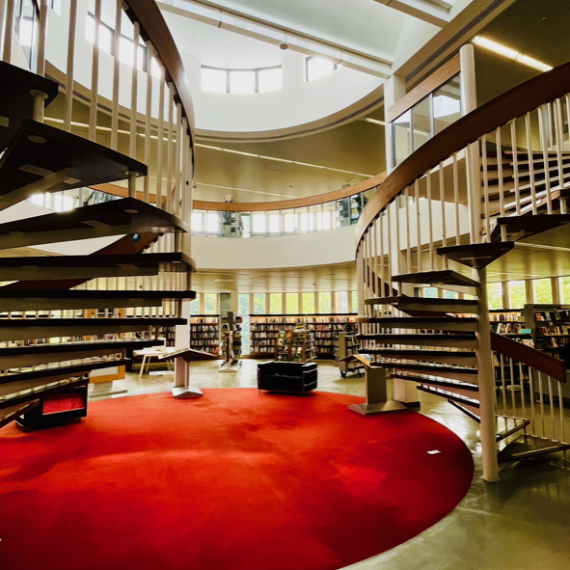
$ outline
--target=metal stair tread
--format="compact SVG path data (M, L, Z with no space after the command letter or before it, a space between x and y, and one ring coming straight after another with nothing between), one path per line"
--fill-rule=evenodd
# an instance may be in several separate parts
M0 299L57 299L61 298L90 299L96 300L103 299L146 299L169 300L191 300L195 298L197 292L190 290L185 291L173 290L102 290L76 289L16 289L0 288Z
M395 368L408 368L414 370L427 370L435 372L449 372L474 375L478 374L478 368L460 368L456 366L452 366L440 364L420 363L400 363L381 361L379 364L384 365L388 368L392 367ZM426 375L430 375L428 372Z
M438 255L470 267L478 269L485 267L497 259L508 253L515 247L515 243L510 241L502 241L499 243L490 242L437 248Z
M476 400L469 398L443 390L437 388L433 388L426 386L418 385L417 388L418 390L451 400L476 408L480 408L480 403Z
M47 343L8 347L0 347L0 357L7 356L20 356L38 354L46 354L79 352L104 349L115 350L136 349L160 345L161 341L150 339L122 339L118 340L100 340L64 343Z
M426 375L407 375L395 373L391 373L391 378L415 382L420 384L427 383L436 384L444 387L461 389L476 392L480 391L478 385L460 381L451 381L446 379L434 378L430 378Z
M498 453L498 460L499 464L513 462L554 452L570 449L570 445L544 438L526 436L510 443Z
M434 271L413 273L409 274L395 275L391 278L393 282L402 283L412 283L430 285L434 284L464 286L479 288L479 283L462 274L452 270L442 270L440 271Z
M385 297L378 297L365 299L365 305L380 305L384 304L395 305L418 304L435 305L443 305L443 306L451 304L458 305L462 305L466 307L477 307L479 303L477 300L457 299L445 299L421 297L412 297L404 295L399 296Z

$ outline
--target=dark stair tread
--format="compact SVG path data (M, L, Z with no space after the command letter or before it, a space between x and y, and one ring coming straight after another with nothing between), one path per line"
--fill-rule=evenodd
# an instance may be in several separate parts
M498 453L498 463L506 463L526 459L550 453L553 453L570 449L570 444L536 437L527 436L519 439L509 444L502 450Z
M480 391L478 385L464 382L454 382L447 380L437 378L433 379L426 376L415 376L392 373L390 378L416 382L420 384L425 383L435 384L440 386L443 388L448 388L452 389L455 388L476 392Z
M89 378L70 378L56 381L45 385L40 385L13 393L0 396L0 410L3 409L41 398L47 394L52 394L68 390L72 388L87 386L89 383Z
M522 430L532 422L528 419L515 419L516 425L506 429L501 432L497 433L496 440L497 442L501 441Z
M441 389L432 388L427 386L418 385L417 388L418 390L451 400L460 403L476 408L480 408L480 403L476 400L451 393Z
M514 242L505 241L497 243L483 243L446 247L437 249L438 255L442 256L461 264L478 269L485 267L494 261L512 250L515 246Z
M26 119L21 124L0 161L0 195L9 203L17 203L35 192L29 194L18 192L23 187L42 180L48 176L66 171L66 176L50 188L50 193L74 188L85 187L126 179L128 170L143 176L147 174L147 166L139 161L92 141L50 125Z
M64 375L71 375L83 374L98 369L119 366L123 366L131 362L129 359L115 359L90 358L73 361L59 362L42 365L38 365L35 370L14 373L0 376L0 384L5 384Z
M0 93L0 116L9 120L8 126L0 128L0 151L6 148L17 132L23 120L32 119L34 98L31 91L41 91L47 95L44 105L46 106L54 100L59 91L58 83L54 81L14 65L0 61L0 79L3 88Z
M0 347L0 357L7 356L18 356L42 354L51 354L77 352L106 349L117 351L131 349L137 350L142 348L160 345L160 341L153 339L125 339L121 340L101 340L51 344L50 343L36 344L24 346L8 347Z
M69 212L47 214L31 218L0 224L0 249L6 249L75 240L127 234L160 234L175 231L188 231L188 225L168 212L134 198L123 198L123 199L91 206L81 207Z
M433 375L437 375L437 372L449 372L474 375L478 374L478 368L459 368L455 366L424 363L425 364L413 363L408 364L404 363L382 362L384 363L380 363L388 368L404 368L412 370L424 371L429 370L430 372L425 374L429 376L433 370Z
M183 318L169 317L134 317L132 318L37 318L15 319L0 319L0 328L43 327L83 327L88 326L105 328L111 326L119 326L137 324L145 326L170 326L183 325L187 324L187 320Z
M37 299L91 299L96 300L103 299L119 299L134 300L138 299L153 300L182 300L186 301L195 299L197 293L191 290L185 291L172 290L168 291L136 290L88 290L72 289L68 290L62 289L27 289L23 290L0 288L0 299L26 299L30 298Z
M422 356L437 357L447 357L451 356L457 358L476 358L476 352L459 351L439 350L404 349L386 348L360 349L360 353L365 354L374 354L397 357L396 355L408 356L420 360Z
M501 227L506 227L508 233L517 233L524 232L524 238L570 223L570 214L557 214L539 215L527 214L522 216L511 216L495 218L495 227L491 234L491 240L496 241L500 240Z
M459 286L478 287L479 283L462 274L452 270L443 270L439 271L435 271L412 273L413 274L396 275L392 277L392 282L405 283L410 283L425 284L429 285L433 283L452 285Z
M465 407L462 404L451 399L448 399L448 402L457 409L459 410L478 423L482 422L481 421L480 417L474 412L471 410Z
M393 305L410 304L443 305L447 305L451 304L458 305L462 305L466 307L477 307L479 303L477 300L457 299L447 299L423 297L412 297L404 295L399 296L373 298L365 300L365 304L370 305L386 304Z
M403 325L437 323L438 325L453 324L472 324L477 322L477 318L467 317L457 318L459 317L435 315L437 316L421 316L399 317L356 317L356 322L374 324L393 325L393 328L406 328L405 326L397 327L395 325Z
M33 400L20 403L10 407L6 408L0 409L0 428L1 428L15 420L23 414L31 410L36 407L40 404L40 400L35 396Z

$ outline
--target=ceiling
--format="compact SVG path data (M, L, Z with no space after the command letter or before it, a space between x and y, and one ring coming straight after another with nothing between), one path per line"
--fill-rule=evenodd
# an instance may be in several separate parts
M225 292L229 291L250 292L300 292L323 291L348 291L356 289L356 274L354 261L347 263L309 267L266 270L213 270L192 274L192 288L201 292Z

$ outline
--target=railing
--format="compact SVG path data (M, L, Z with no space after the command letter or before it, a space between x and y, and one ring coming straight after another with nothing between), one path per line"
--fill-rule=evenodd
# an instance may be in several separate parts
M356 265L360 316L379 317L397 313L390 305L365 305L364 299L398 294L423 295L423 288L394 281L394 276L451 268L464 273L472 270L436 254L439 247L507 240L509 236L506 230L497 231L495 218L530 213L567 213L566 197L563 191L569 176L566 151L570 149L570 63L532 79L468 114L429 140L394 170L379 187L366 206L357 227ZM478 273L482 294L479 303L480 323L478 355L491 362L490 340L487 333L486 269L479 269ZM479 368L479 389L494 397L489 378L493 372ZM531 366L530 379L550 388L550 381L539 365ZM380 332L378 324L363 324L361 330L365 337ZM535 423L542 424L546 411L541 404ZM492 435L494 427L483 427L484 418L481 429ZM542 388L531 385L530 389L542 393ZM457 298L464 294L447 291Z
M191 224L194 122L192 102L181 58L159 8L153 0L129 0L128 5L120 0L94 0L94 14L87 14L87 3L72 0L62 3L61 16L51 9L49 0L38 0L39 10L37 33L32 33L30 43L37 44L37 57L29 60L31 70L56 80L64 94L63 112L59 114L49 106L44 117L42 93L36 96L34 119L62 128L135 158L148 166L148 174L143 177L140 172L129 172L127 195L156 205ZM14 63L21 61L16 52L19 45L15 37L22 29L16 19L19 0L0 0L0 47L3 61ZM190 252L190 234L176 240L177 251ZM92 27L93 36L90 43L86 36L87 25Z

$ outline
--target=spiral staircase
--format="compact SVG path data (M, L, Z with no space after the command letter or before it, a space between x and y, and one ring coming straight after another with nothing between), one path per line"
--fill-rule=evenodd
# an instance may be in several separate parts
M569 133L560 111L567 102L569 64L530 81L469 114L426 143L390 175L367 206L357 231L357 271L361 287L360 328L361 353L368 354L374 366L386 368L395 382L414 383L420 391L442 398L480 424L484 477L489 481L497 481L499 464L567 450L570 446L564 430L568 420L560 384L567 382L564 362L509 338L490 332L487 292L488 270L508 275L519 272L526 263L542 278L568 275L566 266L557 268L555 258L564 256L570 218L567 204L570 188L570 153L564 150ZM447 225L444 218L438 237L432 214L440 208L431 200L438 190L440 203L455 195L456 223ZM466 204L481 201L480 218L476 212L470 227L460 228L456 196ZM421 237L421 198L428 202L429 231L427 240ZM426 286L438 288L440 298L419 297ZM548 111L555 119L549 137L543 125ZM507 379L498 361L507 363ZM444 186L452 178L453 192ZM506 140L504 134L510 130L513 138ZM524 124L517 134L517 119Z
M60 95L65 96L69 116L78 87L68 66L64 82L47 77L58 73L46 60L38 62L39 74L12 64L10 46L14 43L10 4L4 32L5 45L0 70L0 212L19 204L38 193L53 193L112 182L128 182L127 198L0 223L0 320L0 427L22 416L58 393L72 394L76 390L85 390L93 371L127 365L126 353L163 343L159 333L167 327L187 324L181 316L181 304L196 297L190 286L195 265L189 254L189 236L191 177L191 109L173 70L180 59L159 9L152 0L117 3L118 14L124 9L133 23L136 40L142 32L150 52L157 54L163 67L161 90L169 89L178 118L171 108L167 130L168 180L161 200L160 189L149 187L150 134L164 126L151 112L151 100L145 117L110 103L118 117L130 112L133 128L129 155L97 141L98 114L109 109L94 78L91 86L92 134L88 139L72 132L71 126L60 128L43 123L45 109ZM34 246L70 242L79 248L82 239L115 238L112 243L89 255L30 255ZM45 55L47 4L42 2L40 15L40 51ZM138 161L136 138L141 131L147 135L143 153L146 162ZM104 286L134 277L137 287L132 289ZM93 47L94 68L98 66L99 48ZM74 33L69 35L68 51L72 53ZM97 18L101 18L101 0L97 0ZM137 177L145 189L137 192ZM78 4L72 0L71 19ZM182 143L190 143L189 155Z

